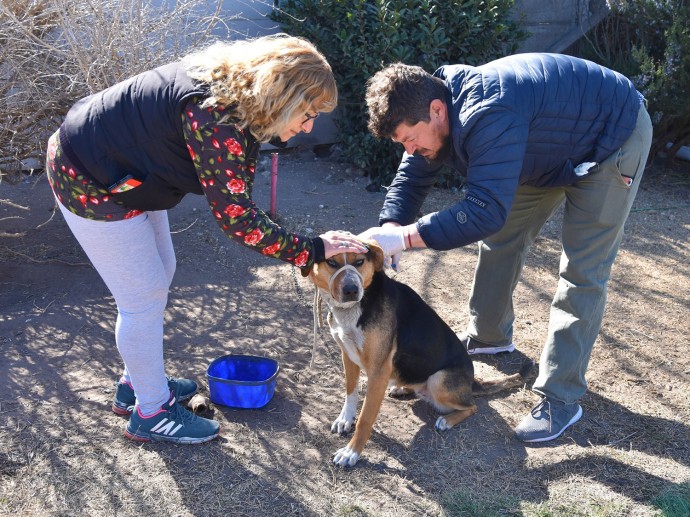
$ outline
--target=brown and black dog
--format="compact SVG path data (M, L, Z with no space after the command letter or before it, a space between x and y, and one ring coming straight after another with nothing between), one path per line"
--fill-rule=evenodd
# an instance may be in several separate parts
M332 424L331 430L340 434L348 432L355 421L358 399L357 387L360 371L365 370L368 379L365 399L353 436L348 445L335 453L333 463L342 466L354 466L370 436L388 386L392 384L391 395L396 396L415 392L445 414L437 419L434 427L439 431L448 430L474 414L477 410L472 394L488 394L523 385L534 364L526 364L519 373L488 382L475 379L473 365L463 343L450 328L422 298L408 286L390 278L384 273L384 251L372 240L367 243L369 250L366 254L347 253L335 256L302 271L316 286L329 309L328 322L332 336L341 348L345 374L346 398L340 414Z

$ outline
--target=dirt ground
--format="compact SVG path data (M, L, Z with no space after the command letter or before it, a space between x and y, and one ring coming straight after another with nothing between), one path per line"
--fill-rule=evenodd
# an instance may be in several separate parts
M23 233L22 237L0 237L0 515L342 516L499 515L658 515L666 500L690 500L690 197L689 174L657 167L646 174L631 215L610 285L607 313L588 371L589 391L582 401L584 418L556 442L528 447L513 438L512 429L538 399L527 388L478 400L479 414L445 434L434 431L435 411L419 399L386 399L362 459L354 469L334 468L330 458L348 439L329 432L345 397L339 353L326 330L319 331L314 368L309 368L313 341L310 285L288 266L235 245L222 235L201 197L189 196L169 214L178 263L170 297L165 341L168 374L197 379L206 392L205 370L212 359L228 353L256 354L278 359L281 369L274 398L261 410L239 410L215 405L204 415L222 422L221 438L204 445L138 444L123 438L125 419L110 412L113 385L122 368L114 343L115 308L112 298L58 215L51 218L53 204L45 178L26 177L19 185L0 184L0 199L19 205L0 204L0 233ZM384 194L366 191L368 181L359 171L304 150L280 156L277 209L283 226L312 236L332 228L359 232L374 225ZM515 294L517 352L474 360L478 376L516 371L525 358L539 359L558 271L560 219L548 222L532 251ZM396 278L411 285L458 332L467 322L467 300L476 258L475 245L448 252L416 251L405 254ZM266 158L257 176L255 199L268 209L270 177ZM425 204L425 212L449 205L456 193L436 189Z

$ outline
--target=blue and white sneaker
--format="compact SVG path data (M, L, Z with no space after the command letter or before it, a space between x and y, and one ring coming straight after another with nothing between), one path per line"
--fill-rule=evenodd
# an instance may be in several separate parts
M196 444L209 441L217 437L220 432L220 424L216 421L200 417L183 408L177 401L172 391L171 396L167 403L162 406L159 411L149 416L143 416L137 406L133 412L125 429L125 436L130 439L141 442L162 441L186 444Z
M530 443L548 441L558 438L564 431L578 421L582 416L583 412L581 406L577 403L573 403L567 404L552 398L544 397L541 400L520 423L515 430L516 437L521 441Z
M113 412L119 415L130 415L136 402L136 398L134 390L131 384L120 380L116 386L116 393L111 408ZM175 395L177 401L183 401L191 397L197 392L198 388L197 384L193 381L188 379L178 379L168 376L168 387Z

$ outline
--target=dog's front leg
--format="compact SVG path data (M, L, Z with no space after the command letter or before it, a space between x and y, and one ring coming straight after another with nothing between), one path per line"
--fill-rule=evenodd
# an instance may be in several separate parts
M343 349L342 356L345 374L346 397L340 414L336 420L332 423L331 430L334 433L342 434L350 431L355 418L358 400L358 391L357 389L360 372L360 368L351 360Z
M381 368L374 372L367 372L368 377L366 394L362 410L358 419L354 435L346 447L339 449L334 456L333 461L336 465L353 467L357 462L367 441L371 434L374 423L378 415L381 404L384 398L392 370L392 365L389 359Z

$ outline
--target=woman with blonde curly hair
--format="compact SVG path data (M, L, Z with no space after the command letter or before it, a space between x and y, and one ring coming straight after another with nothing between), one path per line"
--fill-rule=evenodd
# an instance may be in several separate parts
M218 422L193 415L178 403L198 391L195 381L166 376L163 358L163 321L168 292L176 266L167 213L188 193L204 195L219 226L230 239L265 255L303 268L342 252L364 252L362 245L349 233L331 232L312 238L287 232L251 201L256 162L262 142L281 143L302 132L310 132L319 113L332 111L337 105L337 90L331 68L321 53L309 41L281 34L244 41L217 43L204 50L190 54L181 61L150 70L83 99L72 106L59 130L49 140L46 169L49 181L66 222L112 294L118 310L115 334L117 347L125 366L111 407L116 414L131 415L124 434L135 441L170 441L180 443L201 443L215 438L221 432Z

